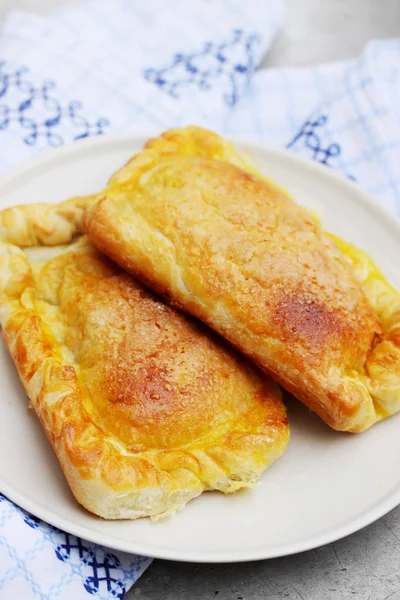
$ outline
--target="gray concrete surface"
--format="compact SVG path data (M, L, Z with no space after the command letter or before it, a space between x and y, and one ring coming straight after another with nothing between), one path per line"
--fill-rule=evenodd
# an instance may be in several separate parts
M127 600L257 600L265 598L272 600L390 600L400 600L400 506L378 522L345 539L313 551L270 561L225 565L188 564L156 560L127 596ZM263 66L305 65L357 55L369 39L400 36L400 0L287 0L287 12L285 26L270 52L263 62ZM45 14L78 0L0 0L0 24L9 9L23 9Z
M127 596L127 600L262 600L369 600L400 600L400 509L396 509L378 522L356 534L338 542L309 552L274 560L225 565L202 565L160 561L155 561Z
M400 0L286 0L286 22L283 30L263 62L263 66L284 66L288 65L299 66L352 57L358 55L369 40L375 38L399 37L400 33Z

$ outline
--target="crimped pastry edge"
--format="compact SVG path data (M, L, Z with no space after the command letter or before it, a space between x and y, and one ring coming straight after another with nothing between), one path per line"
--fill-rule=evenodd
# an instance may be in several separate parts
M118 442L107 436L92 422L83 405L75 369L64 361L44 330L40 319L30 306L29 293L32 277L29 266L21 249L12 244L0 243L0 322L3 328L3 337L20 375L27 394L59 461L74 496L88 510L106 519L134 519L145 516L157 519L175 512L204 491L214 489L230 494L243 487L252 487L265 469L285 450L289 437L289 428L280 422L264 422L256 432L232 431L221 438L220 443L213 443L203 449L189 446L170 450L150 451L136 454L124 452ZM252 447L255 441L264 452L255 467ZM280 401L280 392L275 386L277 401Z

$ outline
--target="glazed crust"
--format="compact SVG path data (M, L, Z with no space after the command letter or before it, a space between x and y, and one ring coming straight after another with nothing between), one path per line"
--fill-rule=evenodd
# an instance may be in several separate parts
M255 167L230 144L211 132L194 127L170 131L148 142L144 151L134 157L110 179L109 184L84 214L84 228L94 244L128 271L180 308L196 316L217 331L337 430L359 432L400 409L400 295L391 288L366 254L327 235L309 214L274 183L258 174Z
M82 233L82 219L84 208L91 202L91 196L75 197L58 204L35 203L26 205L10 207L0 211L0 241L23 247L60 245L69 243L73 238Z
M228 493L253 484L268 465L284 451L290 435L279 388L202 325L167 306L96 250L85 237L55 248L37 247L38 243L65 242L80 229L79 219L72 210L73 223L65 229L59 227L60 206L38 205L13 209L14 223L23 223L7 235L15 244L0 243L0 320L5 341L36 413L58 458L73 493L78 501L90 511L107 519L158 517L174 512L203 491L213 489ZM54 232L47 226L46 236L36 233L46 220L55 224ZM4 226L11 213L0 214ZM24 252L17 244L27 247Z

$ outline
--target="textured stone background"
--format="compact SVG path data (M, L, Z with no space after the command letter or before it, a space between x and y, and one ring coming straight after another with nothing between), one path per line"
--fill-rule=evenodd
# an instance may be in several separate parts
M379 521L358 533L335 543L316 550L285 558L250 563L223 565L189 564L156 560L127 596L125 600L257 600L265 598L269 600L389 600L400 600L400 507ZM303 65L356 56L369 39L400 36L400 0L286 0L287 12L285 27L268 56L264 59L263 66ZM0 0L0 25L9 9L23 9L45 14L78 0Z

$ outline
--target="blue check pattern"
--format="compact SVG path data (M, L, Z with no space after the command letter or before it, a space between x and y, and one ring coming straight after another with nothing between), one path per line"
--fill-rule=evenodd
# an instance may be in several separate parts
M395 212L400 213L400 180L398 166L400 157L400 39L369 42L360 58L304 69L275 69L258 71L252 79L252 91L242 101L232 117L227 118L226 129L233 134L250 136L277 146L287 146L292 150L342 172L346 176L358 182L371 193L384 205Z

